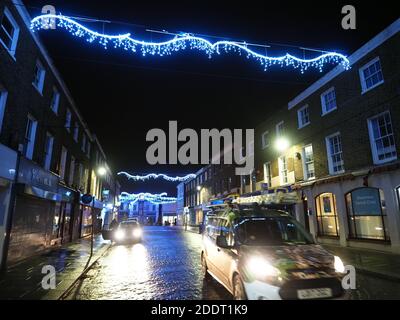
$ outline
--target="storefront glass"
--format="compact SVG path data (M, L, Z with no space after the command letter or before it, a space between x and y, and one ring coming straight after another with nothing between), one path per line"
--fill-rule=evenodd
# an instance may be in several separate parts
M363 188L356 189L346 194L346 201L349 224L350 237L353 238L358 239L389 240L389 237L387 227L387 223L386 206L383 191L376 188L365 187Z
M339 229L337 222L337 218L336 201L334 193L324 193L316 197L317 220L318 224L318 235L323 236L332 236L336 237L340 234L338 233Z

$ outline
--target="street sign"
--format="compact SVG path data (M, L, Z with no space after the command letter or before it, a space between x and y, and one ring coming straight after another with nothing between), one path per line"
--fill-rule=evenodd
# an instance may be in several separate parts
M81 196L81 201L82 203L87 205L91 204L93 200L93 196L89 194L86 194Z

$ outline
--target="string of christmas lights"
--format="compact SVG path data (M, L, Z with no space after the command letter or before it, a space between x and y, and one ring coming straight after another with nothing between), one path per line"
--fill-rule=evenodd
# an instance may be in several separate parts
M322 72L325 64L341 64L346 70L350 68L350 63L346 56L335 52L328 52L316 57L310 59L300 58L292 55L288 53L282 56L274 57L258 53L250 49L248 44L225 40L217 41L213 43L203 38L186 33L180 34L167 41L159 42L148 42L132 38L130 33L118 35L109 35L96 32L84 26L73 19L62 15L46 14L35 17L31 22L31 29L34 31L50 29L50 21L55 21L58 27L65 29L78 38L83 38L90 43L98 43L106 49L111 45L115 48L120 48L135 53L139 52L144 56L148 55L155 56L155 55L162 56L171 55L176 52L187 49L203 51L207 54L209 58L216 54L232 52L246 55L248 59L252 58L260 63L266 71L270 67L276 65L282 67L292 67L299 70L303 73L310 68L315 68Z
M136 194L134 193L130 194L126 192L122 192L120 196L120 201L129 201L134 204L140 200L141 201L147 201L153 204L162 204L175 203L178 199L174 197L169 197L168 198L167 193L156 194L146 193L140 193Z
M128 179L136 181L146 181L150 179L157 179L161 178L168 181L173 182L183 182L196 177L196 175L194 174L189 174L185 176L181 177L178 176L174 177L169 176L165 174L159 174L153 173L145 175L132 175L126 172L119 172L118 175L125 175Z

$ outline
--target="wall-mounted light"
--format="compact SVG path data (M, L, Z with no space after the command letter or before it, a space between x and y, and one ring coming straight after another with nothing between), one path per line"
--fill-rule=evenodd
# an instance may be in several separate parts
M277 139L275 143L275 147L277 151L282 152L289 148L289 141L285 138L282 137L282 138Z

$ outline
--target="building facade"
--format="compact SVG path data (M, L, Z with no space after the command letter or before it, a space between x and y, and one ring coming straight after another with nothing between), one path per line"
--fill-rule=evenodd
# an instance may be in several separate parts
M89 131L88 127L41 41L30 29L30 17L22 2L17 0L13 2L0 2L0 177L0 195L4 201L0 209L0 246L2 250L2 264L16 262L51 246L70 241L88 234L92 224L103 208L103 185L114 179L109 168L99 174L99 166L106 167L106 158L96 137ZM82 203L81 196L85 194L93 194L95 198L90 205ZM107 187L115 196L116 182L111 182L112 188ZM94 209L97 214L86 214Z
M296 192L298 200L293 203L293 213L321 242L396 252L400 252L400 215L399 208L400 164L398 158L400 147L400 64L400 20L398 20L350 56L351 70L345 71L340 65L328 73L288 103L286 107L276 111L256 129L255 142L255 173L257 190L283 188L290 192Z

